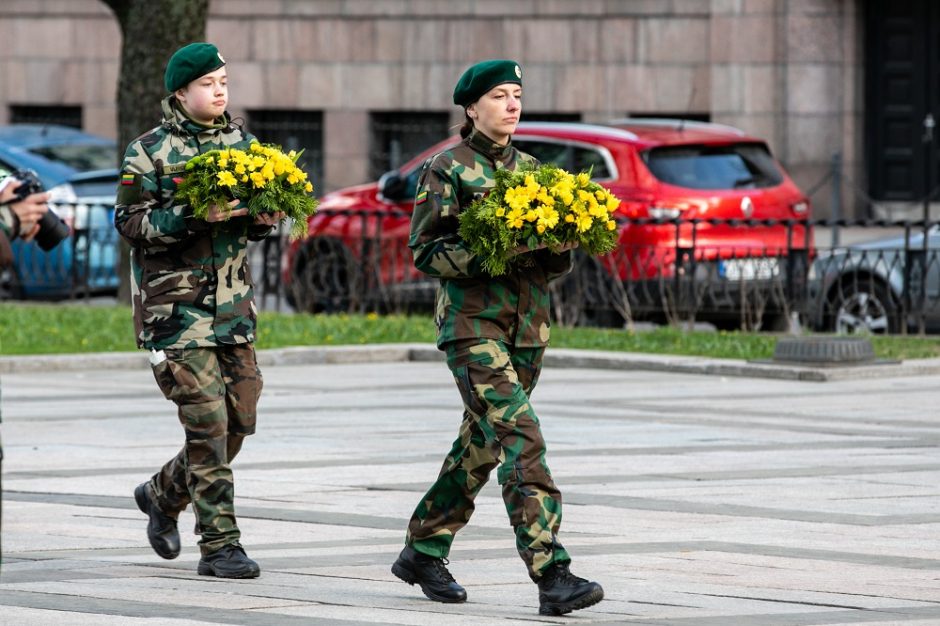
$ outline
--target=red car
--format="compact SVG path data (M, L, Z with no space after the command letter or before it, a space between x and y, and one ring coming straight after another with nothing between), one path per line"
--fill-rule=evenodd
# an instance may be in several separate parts
M520 123L512 144L545 163L553 163L572 172L591 170L593 178L621 197L619 250L599 260L581 259L580 269L561 291L582 310L606 308L634 316L687 312L680 301L681 280L703 276L725 282L724 305L712 304L719 316L740 317L740 285L766 284L780 277L794 249L809 250L810 234L804 224L809 217L809 202L772 156L765 142L726 125L667 119L628 119L604 125L576 123ZM437 283L414 269L407 244L411 211L417 180L426 159L458 142L457 136L438 143L378 181L340 190L323 196L318 213L309 220L309 237L288 247L283 276L289 297L300 310L319 311L407 308L430 301ZM708 307L692 288L691 314L708 318ZM594 270L592 281L605 280L604 290L583 285Z

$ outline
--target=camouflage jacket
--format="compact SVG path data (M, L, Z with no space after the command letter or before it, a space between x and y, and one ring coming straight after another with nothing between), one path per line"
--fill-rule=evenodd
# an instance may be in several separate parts
M131 246L131 292L138 346L146 348L192 348L252 342L255 338L256 310L246 252L247 240L264 238L271 228L253 225L251 218L240 217L214 224L193 217L191 206L176 201L174 194L187 160L203 152L224 147L246 148L254 138L231 123L226 113L213 128L194 123L178 107L172 95L163 101L163 124L139 137L127 147L122 166L115 213L115 226Z
M11 207L9 206L0 206L0 229L5 235L11 239L13 239L17 234L14 230L16 227L18 221Z
M14 263L13 262L12 250L10 246L10 242L17 237L18 233L19 222L13 210L10 206L0 206L0 270Z
M419 180L411 227L409 246L412 250L416 267L422 272L440 278L435 318L438 329L438 346L460 339L479 337L495 339L517 347L539 347L547 345L550 333L548 281L566 273L571 268L571 253L554 254L541 250L521 256L530 260L515 264L502 276L492 277L483 270L479 259L468 250L458 233L460 209L488 192L495 185L494 174L497 169L506 168L513 170L525 163L537 164L534 158L515 149L512 145L502 146L475 130L456 147L440 153L428 160Z

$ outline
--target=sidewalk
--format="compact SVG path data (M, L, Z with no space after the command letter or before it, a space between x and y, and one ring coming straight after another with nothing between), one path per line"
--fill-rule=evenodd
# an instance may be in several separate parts
M2 361L4 454L3 566L0 575L0 625L81 624L448 624L596 623L721 626L940 623L940 499L937 492L939 428L936 411L940 375L932 370L881 369L866 376L829 377L827 382L747 376L708 369L706 361L668 357L641 370L631 356L615 363L602 353L553 350L533 398L549 447L549 463L566 501L561 538L575 559L573 572L602 582L607 598L595 607L560 618L539 617L536 591L517 556L495 478L483 489L472 522L456 541L450 568L471 596L463 606L432 603L388 572L401 546L407 517L436 473L457 429L461 406L449 373L432 350L412 345L335 350L266 352L259 428L235 463L238 513L245 546L263 568L261 579L228 582L195 575L198 556L188 511L180 518L184 553L175 561L160 560L146 545L145 518L135 507L131 490L178 450L181 436L172 405L161 398L141 353L73 363L66 359Z

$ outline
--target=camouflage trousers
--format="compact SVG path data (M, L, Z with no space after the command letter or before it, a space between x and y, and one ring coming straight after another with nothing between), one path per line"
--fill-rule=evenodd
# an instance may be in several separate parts
M461 394L465 408L461 427L437 479L419 503L409 523L406 542L419 552L441 558L448 556L455 535L469 520L474 510L474 500L495 467L510 522L515 532L517 549L534 581L551 563L571 561L557 537L562 517L562 500L545 460L546 447L537 417L528 399L538 379L544 348L510 348L493 339L456 340L445 345L447 360Z
M163 394L178 406L178 415L185 432L185 442L182 450L151 478L150 484L157 506L166 514L175 518L192 502L196 518L196 533L201 535L199 546L204 555L239 540L240 533L235 520L233 475L230 464L240 450L245 436L255 433L256 409L263 382L252 343L213 348L165 349L167 359L154 367L154 375Z

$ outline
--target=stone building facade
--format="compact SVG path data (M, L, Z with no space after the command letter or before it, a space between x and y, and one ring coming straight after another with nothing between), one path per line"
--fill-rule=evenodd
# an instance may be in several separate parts
M600 122L629 115L683 115L734 125L765 139L801 187L812 193L818 216L829 214L831 187L823 181L837 152L844 161L846 213L867 211L849 185L865 190L863 0L399 0L211 0L207 38L221 47L230 66L233 113L246 119L250 130L263 137L266 124L279 139L289 135L292 119L303 125L308 149L320 159L321 190L367 181L384 165L394 165L415 149L416 142L441 138L462 116L450 99L453 83L467 65L483 58L514 58L525 67L525 107L537 117ZM116 136L115 94L119 64L120 35L116 21L100 0L3 0L0 13L0 123L27 120L33 110L66 111L90 132ZM434 123L409 139L395 136L423 117Z

